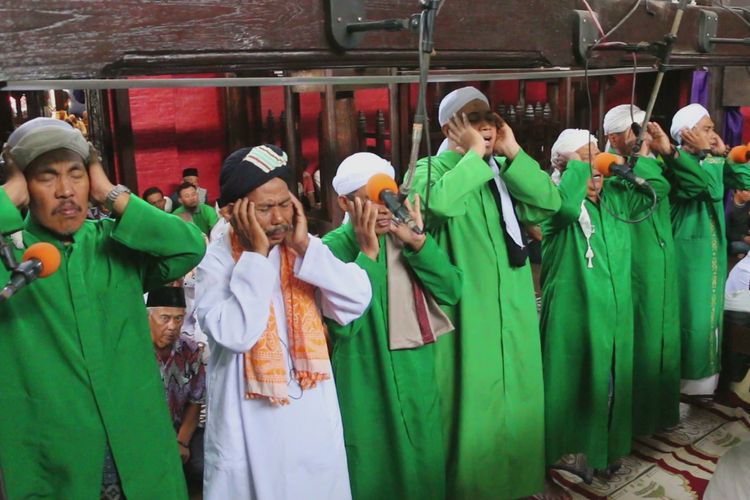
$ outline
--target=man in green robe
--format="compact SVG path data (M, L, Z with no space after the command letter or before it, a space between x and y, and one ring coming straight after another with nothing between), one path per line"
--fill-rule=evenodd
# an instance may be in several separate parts
M563 172L558 186L563 204L555 216L542 223L542 305L541 324L544 367L547 463L551 466L567 453L584 453L589 467L605 469L630 452L631 446L631 397L633 373L633 309L631 291L630 229L625 221L634 221L647 215L653 198L620 179L608 179L603 182L599 173L593 174L589 161L598 151L595 138L586 130L569 129L563 131L551 150L553 166ZM661 169L655 160L641 157L636 164L635 173L649 182L659 200L667 195L669 186L661 174Z
M629 225L632 248L631 259L634 315L633 372L633 432L635 436L650 435L661 429L676 425L679 419L680 375L680 336L676 263L669 197L662 197L649 217L641 223ZM624 104L610 109L604 117L603 128L613 151L624 157L630 157L637 137L633 124L641 124L646 114L636 106ZM670 152L669 138L657 123L650 123L647 136L640 151L640 156L650 156L652 149L655 153ZM657 160L663 174L667 166L662 160ZM689 172L682 176L683 183L690 182Z
M187 498L178 449L152 347L142 292L179 278L198 263L206 250L199 230L129 194L124 186L111 185L95 153L89 156L89 147L79 132L61 121L39 118L22 125L9 137L9 149L5 151L9 179L0 189L0 232L6 242L8 234L22 229L23 247L46 241L58 249L62 260L56 273L25 286L0 305L0 377L3 381L0 400L6 411L0 412L0 462L8 498L48 498L87 499L124 494L128 499ZM85 221L88 197L110 209L113 219ZM112 477L103 482L105 457ZM0 281L6 283L11 273L1 268ZM19 209L28 205L29 215L24 221ZM20 260L23 249L13 248L13 254Z
M211 230L218 221L218 215L212 207L199 201L199 196L196 188L192 183L185 182L179 186L177 193L178 193L181 206L173 211L174 215L188 214L192 217L192 222L209 238Z
M412 192L419 194L425 205L426 227L463 273L462 298L457 306L445 308L457 332L441 339L436 344L436 369L441 397L447 453L448 498L494 499L523 497L542 490L544 482L544 410L541 353L538 318L531 272L518 223L537 224L557 212L561 199L549 176L519 146L510 127L491 112L487 98L473 87L463 87L446 96L440 104L440 123L448 140L445 151L433 158L419 160L413 179Z
M672 181L672 219L676 253L682 348L682 392L691 395L713 395L717 384L720 365L721 335L723 316L724 286L727 274L727 260L724 206L724 195L727 188L750 189L750 164L734 164L725 158L726 147L714 130L714 125L707 110L699 104L691 104L676 112L669 132L680 146L663 157L668 165L681 165L694 173L695 181L686 184L678 178Z
M450 332L453 326L436 304L455 305L459 298L461 289L461 274L430 235L417 235L403 223L394 222L393 215L382 205L367 200L366 183L373 174L380 173L393 177L394 171L389 162L371 153L356 153L342 162L333 181L341 207L351 219L322 239L335 256L345 262L355 262L367 272L372 285L373 297L370 307L361 318L344 327L333 321L327 322L333 345L332 362L343 423L352 494L354 500L407 499L439 500L445 498L445 461L438 387L435 375L434 342L436 336ZM422 226L418 199L412 212L417 225Z

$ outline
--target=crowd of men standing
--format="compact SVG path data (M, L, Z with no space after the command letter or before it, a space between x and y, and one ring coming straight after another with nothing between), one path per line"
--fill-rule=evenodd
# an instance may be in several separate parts
M606 477L617 473L618 460L629 453L633 436L649 435L679 422L679 394L713 395L720 367L722 313L727 261L723 200L726 188L750 189L750 164L731 161L706 109L694 103L675 113L668 135L656 122L649 123L632 171L648 186L603 174L591 166L600 149L588 130L566 129L552 146L552 176L523 150L510 127L491 108L487 97L471 86L450 92L440 104L439 121L446 139L435 157L418 161L405 209L421 230L416 232L390 212L372 193L371 179L381 175L395 184L392 164L372 153L356 153L342 162L332 183L346 221L322 238L309 234L304 208L287 186L292 171L285 153L271 144L242 148L229 155L221 168L219 210L208 206L195 169L188 169L173 199L150 187L141 199L107 180L96 153L76 129L61 121L36 118L15 130L3 151L8 181L0 189L0 234L20 233L12 248L18 257L35 241L51 242L62 254L60 271L23 289L0 307L0 374L6 382L0 397L12 411L0 414L0 464L8 497L123 498L185 498L185 478L202 481L204 499L518 498L534 494L563 499L566 493L546 479L548 470L570 454L583 475L592 469ZM603 125L614 164L629 162L644 113L634 105L610 109ZM542 235L541 312L537 307L528 249L532 226ZM97 221L85 219L89 198L110 215ZM11 271L0 270L3 283Z

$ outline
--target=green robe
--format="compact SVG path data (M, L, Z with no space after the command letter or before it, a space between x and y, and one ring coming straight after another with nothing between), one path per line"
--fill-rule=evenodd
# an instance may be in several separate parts
M633 412L633 436L650 435L663 428L676 425L679 420L680 372L680 334L675 250L670 213L671 208L668 196L661 196L651 216L641 223L629 224L631 240L632 291L634 311L633 380L632 406ZM653 174L662 177L659 182L668 182L663 177L665 164L660 161L661 172L654 170ZM641 158L639 162L654 160Z
M682 379L698 380L719 373L720 361L721 331L723 319L724 287L727 274L727 258L724 207L724 194L726 188L750 189L750 164L734 164L720 157L709 157L700 163L697 157L681 150L678 159L666 158L667 165L674 165L675 178L671 195L672 207L671 211L676 253L682 351ZM678 174L680 163L692 182L685 182Z
M4 191L0 188L0 233L6 235L22 228L25 245L45 240L59 248L63 259L56 273L26 286L0 306L0 377L2 381L0 423L0 464L10 499L30 498L99 499L106 445L108 441L128 500L187 498L186 489L178 450L154 352L142 292L181 277L198 264L206 249L199 230L133 196L120 220L86 221L74 236L74 243L65 246L31 218L24 222ZM7 282L10 273L0 267L0 281ZM23 251L15 250L18 260Z
M211 229L218 221L218 215L212 207L203 203L200 203L195 212L187 211L183 205L172 212L175 216L186 212L191 214L193 223L207 236L210 236Z
M464 155L449 150L433 158L427 224L438 243L463 272L462 298L458 306L445 308L456 327L456 333L442 338L436 344L436 362L447 450L448 497L459 499L490 499L523 497L542 490L544 477L544 401L539 326L530 264L511 268L501 227L501 214L488 184L495 176L487 163L472 151ZM550 177L522 150L512 162L497 158L502 177L516 204L516 212L521 222L535 224L554 214L560 206L560 196ZM413 188L426 203L428 160L421 159L416 167Z
M367 272L372 285L373 297L370 307L362 317L346 326L331 321L327 322L333 345L332 361L343 424L352 495L355 500L408 499L440 500L445 497L445 461L438 387L435 375L434 343L413 349L390 350L388 327L388 293L385 242L381 235L381 249L376 262L361 253L351 224L345 224L324 237L323 241L339 259L345 262L355 262ZM449 262L447 256L429 235L423 247L417 254L406 247L403 253L406 263L430 294L441 304L455 304L459 299L461 288L461 272Z
M614 217L610 211L623 219L635 219L645 215L653 199L619 179L606 179L602 192L602 201L597 205L586 198L587 182L591 174L589 163L570 161L559 184L562 206L556 215L542 224L542 305L541 326L543 341L547 463L554 464L566 453L586 453L590 467L603 468L629 453L631 445L631 398L633 371L633 305L631 291L631 246L629 224ZM659 199L667 196L669 185L661 174L661 168L655 160L641 158L635 168L636 173L649 181ZM583 202L593 227L590 243L594 255L589 268L587 256L587 242L579 222ZM610 390L613 396L610 410Z

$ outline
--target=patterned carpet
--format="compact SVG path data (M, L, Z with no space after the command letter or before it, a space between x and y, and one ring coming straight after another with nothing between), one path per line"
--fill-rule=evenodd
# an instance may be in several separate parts
M636 439L632 453L623 460L622 467L612 479L605 481L595 478L591 485L584 484L577 476L561 471L554 472L555 480L566 489L574 499L665 499L684 500L701 499L715 468L718 458L733 446L750 439L750 413L740 408L711 403L698 405L682 403L680 426L648 438Z

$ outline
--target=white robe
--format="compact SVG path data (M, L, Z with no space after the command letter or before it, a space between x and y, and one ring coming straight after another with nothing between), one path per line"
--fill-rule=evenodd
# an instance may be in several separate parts
M208 413L205 441L204 498L208 500L296 500L301 498L334 500L351 498L341 419L334 380L324 381L303 394L296 382L289 382L290 405L273 407L266 399L246 399L243 354L255 344L266 328L271 301L275 311L284 311L280 282L280 251L274 246L267 258L257 253L244 252L236 264L232 258L228 234L210 246L198 269L198 283L196 289L196 308L202 328L208 336L211 353L207 370L208 392ZM359 317L370 304L371 289L367 274L355 264L339 262L319 239L311 236L309 246L303 259L297 259L294 271L296 277L316 287L323 314L343 325ZM288 342L286 319L283 313L277 313L278 332L286 354ZM291 370L291 362L287 353L287 365Z

